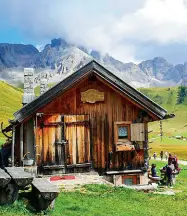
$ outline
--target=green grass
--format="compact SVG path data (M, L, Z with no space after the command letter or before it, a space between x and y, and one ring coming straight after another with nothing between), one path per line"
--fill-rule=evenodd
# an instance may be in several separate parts
M177 215L182 216L186 216L187 207L187 166L181 165L180 166L182 169L176 180L176 184L172 190L176 193L175 196L162 195L158 194L139 192L133 190L127 189L120 187L112 187L105 185L87 185L80 189L74 192L64 192L60 193L55 203L55 209L39 213L29 210L30 208L27 201L25 199L21 199L17 201L11 206L0 206L0 215L8 216L15 215L20 215L18 216L27 215L37 215L66 216L107 216L111 215L122 216L137 216L141 215L148 216L175 216ZM159 176L159 169L167 164L166 162L151 160L149 164L156 163L157 165L157 173ZM161 188L157 191L166 190Z
M177 194L174 196L170 196L150 193L138 192L120 187L112 187L105 185L87 185L79 191L71 192L63 192L57 197L55 205L55 209L45 212L46 215L57 216L107 216L111 215L122 216L137 216L141 215L148 216L164 216L162 215L171 216L179 215L182 216L186 216L187 206L187 166L183 166L186 170L182 170L177 179L177 182L173 190ZM5 216L10 215L37 215L32 211L28 210L26 205L24 201L19 199L13 206L4 206L0 207L0 214ZM165 163L156 160L157 170L165 165ZM44 214L44 212L40 213Z
M164 135L170 136L173 135L178 135L178 134L182 135L187 136L187 100L185 100L183 104L177 104L177 97L178 87L173 87L169 88L141 88L140 91L147 96L160 105L168 111L168 113L174 113L176 117L174 118L162 121L163 123L163 129ZM150 128L153 129L154 133L152 134L157 135L160 133L160 129L159 122L149 123Z
M13 114L16 110L20 109L22 105L21 103L23 90L20 89L8 84L8 83L1 81L0 82L0 123L3 122L4 122L4 126L7 126L8 124L8 119L13 119ZM0 146L2 142L3 143L5 139L4 135L0 133Z

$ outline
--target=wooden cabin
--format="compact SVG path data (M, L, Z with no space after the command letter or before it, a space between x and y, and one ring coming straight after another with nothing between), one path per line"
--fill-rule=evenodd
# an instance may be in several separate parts
M116 180L129 184L139 184L143 182L141 179L148 166L148 123L154 121L161 120L168 117L167 111L116 76L94 60L89 63L75 72L41 95L34 100L24 106L14 114L15 118L11 123L13 129L12 146L12 165L23 166L24 155L34 158L34 165L38 167L39 172L43 173L51 171L51 173L58 172L62 173L81 172L87 172L94 170L109 176L117 175Z

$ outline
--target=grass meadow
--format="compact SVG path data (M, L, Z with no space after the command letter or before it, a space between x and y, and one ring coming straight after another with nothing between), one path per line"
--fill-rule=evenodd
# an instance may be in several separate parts
M150 153L151 157L155 151L159 156L160 151L166 151L178 155L179 159L183 160L187 160L187 140L180 140L173 137L179 135L187 139L187 99L181 104L177 104L177 99L178 87L172 87L170 88L141 88L140 91L157 103L165 108L169 113L175 113L175 118L168 119L162 121L163 137L161 141L160 134L160 121L149 123L149 130L153 130L153 132L149 134L149 141L153 143L149 144L151 148Z
M5 127L6 126L8 125L8 119L13 119L13 114L14 112L22 107L22 98L23 90L12 86L12 85L7 84L6 82L0 81L0 123L3 122ZM5 140L4 134L0 133L0 144L2 144Z

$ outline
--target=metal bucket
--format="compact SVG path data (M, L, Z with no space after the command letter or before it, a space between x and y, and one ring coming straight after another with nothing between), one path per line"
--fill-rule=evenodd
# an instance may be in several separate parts
M23 165L29 166L33 165L34 159L23 159Z
M33 155L29 152L28 152L24 155L23 160L23 167L24 165L29 166L33 165L34 161L34 159L32 158L27 158L29 157L25 158L28 154L29 154Z

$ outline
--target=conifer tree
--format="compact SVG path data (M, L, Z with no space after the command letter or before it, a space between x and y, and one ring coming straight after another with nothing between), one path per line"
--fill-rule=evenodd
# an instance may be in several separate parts
M180 104L184 102L184 100L187 95L187 88L184 86L179 86L178 89L177 103Z

